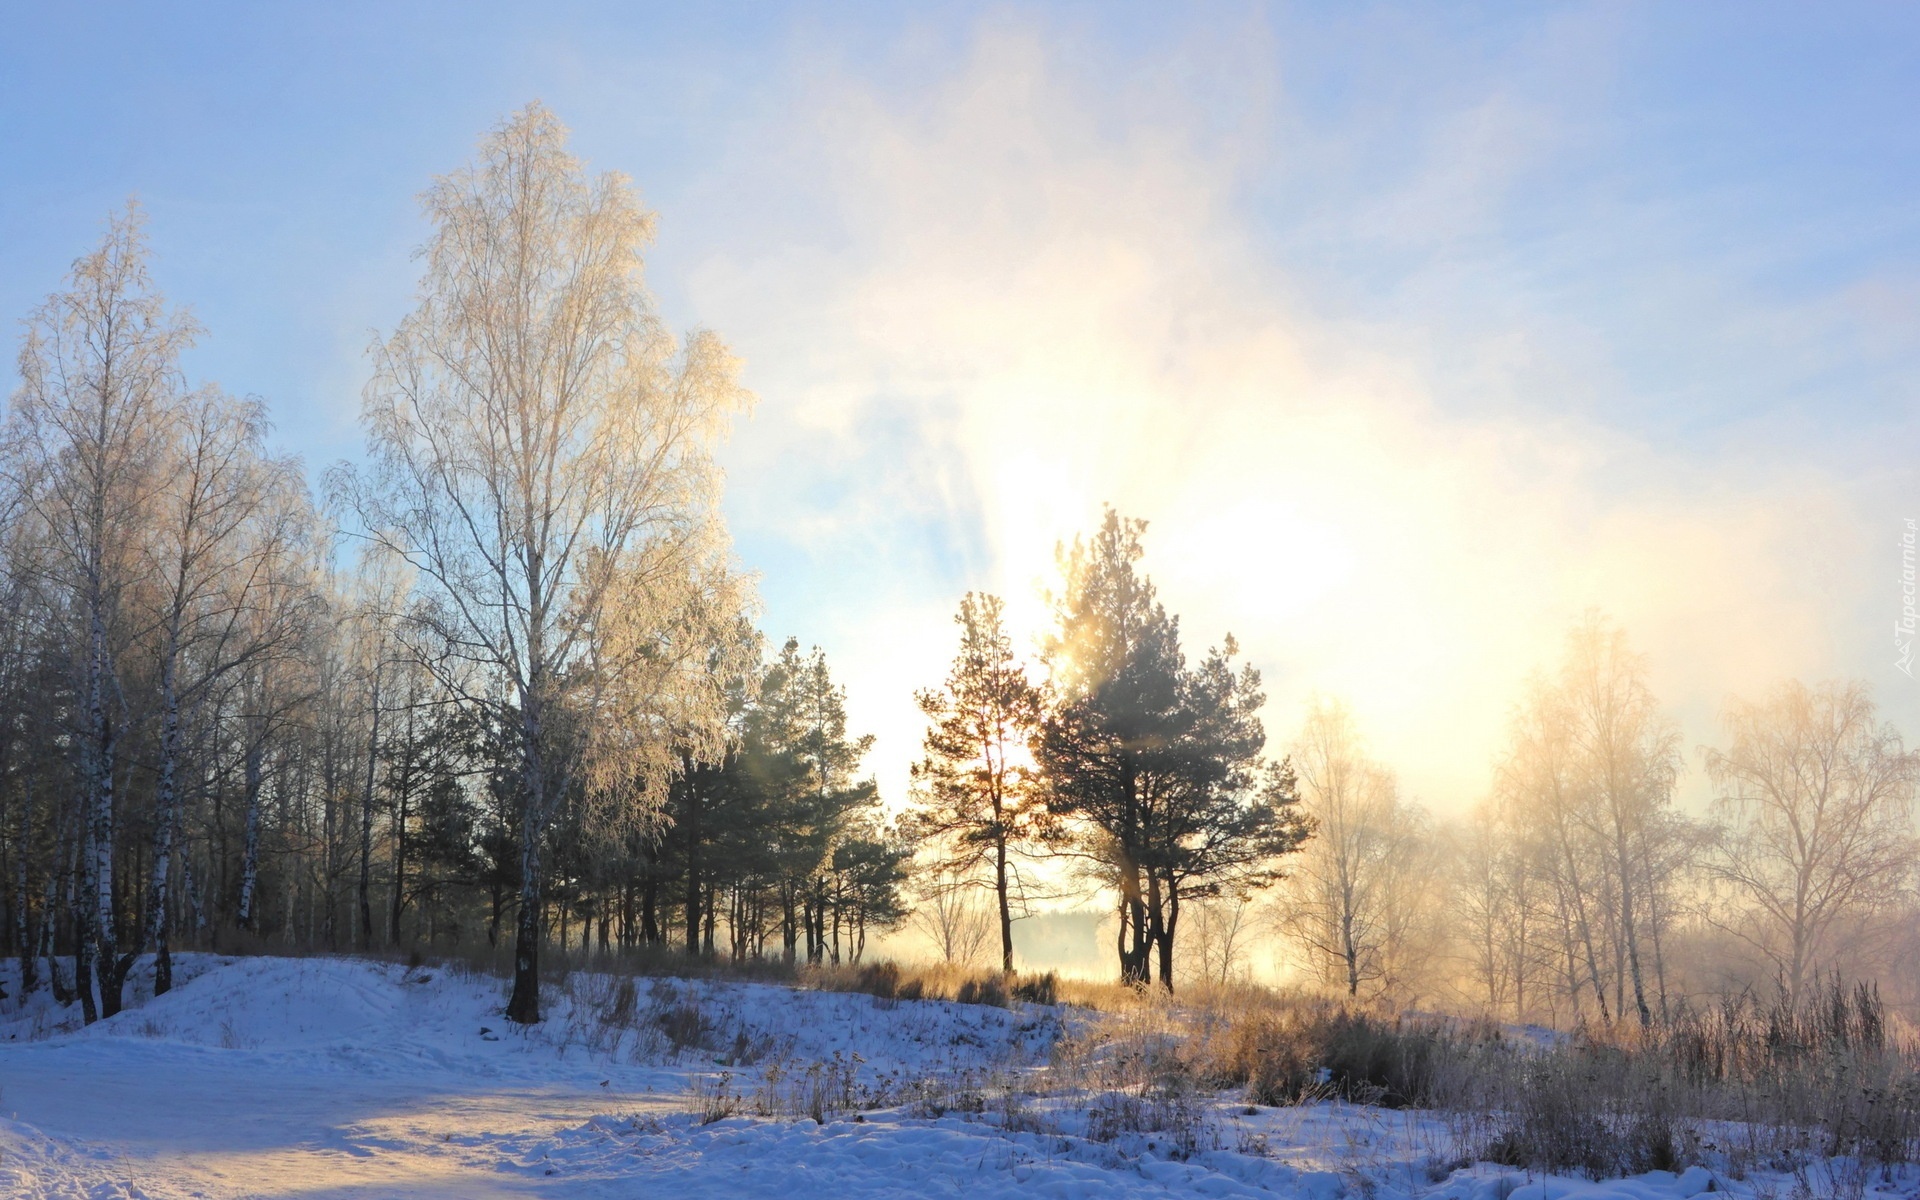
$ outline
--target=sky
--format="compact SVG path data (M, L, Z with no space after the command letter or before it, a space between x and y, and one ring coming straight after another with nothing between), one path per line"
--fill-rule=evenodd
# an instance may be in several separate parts
M714 329L740 354L758 405L725 447L727 513L740 562L757 573L765 631L825 647L887 795L901 799L920 731L911 692L939 681L953 650L952 611L969 588L1005 595L1024 645L1041 630L1057 542L1093 528L1105 502L1149 522L1145 563L1196 656L1230 632L1265 676L1276 753L1318 697L1343 697L1408 796L1454 814L1484 797L1513 703L1583 611L1597 607L1626 628L1689 747L1688 803L1706 795L1695 748L1715 742L1722 705L1784 679L1865 678L1895 725L1920 737L1920 686L1895 667L1903 528L1920 510L1914 459L1920 367L1920 9L1839 4L1188 5L106 4L0 3L0 319L26 316L131 194L148 210L158 281L207 326L189 373L267 399L280 444L318 471L361 452L357 415L370 341L408 311L426 230L417 195L508 114L536 97L556 110L593 169L625 172L661 219L647 279L670 327Z

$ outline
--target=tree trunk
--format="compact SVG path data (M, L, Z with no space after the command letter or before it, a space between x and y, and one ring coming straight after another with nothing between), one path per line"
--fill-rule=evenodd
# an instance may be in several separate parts
M255 896L258 882L258 870L261 796L262 792L264 738L256 736L251 738L245 750L244 773L245 809L241 880L237 919L241 928L250 931L256 930Z
M405 882L408 820L415 748L414 709L410 704L408 709L400 776L395 792L395 814L393 824L394 849L393 854L393 886L389 922L389 942L396 947L400 942L405 899Z
M541 1019L538 992L538 961L540 934L540 891L537 881L538 851L530 841L522 850L523 877L516 928L514 979L506 1013L508 1019L521 1024L535 1024Z
M1151 938L1148 913L1141 882L1138 777L1130 763L1124 770L1123 784L1126 810L1118 849L1124 860L1119 864L1122 902L1126 910L1122 922L1121 983L1132 986L1143 986L1151 982Z
M182 887L188 903L191 916L191 927L197 944L203 939L207 923L200 884L192 868L192 857L183 849L181 856Z
M796 917L795 892L793 880L783 880L781 887L783 947L783 960L790 968L796 961L798 934Z
M1011 931L1012 925L1010 906L1008 871L1007 840L1003 830L998 827L995 843L996 859L996 888L1002 952L1002 972L1011 974L1014 969L1014 949Z
M359 912L359 941L362 952L372 948L373 924L371 909L371 871L373 808L378 759L381 716L379 664L376 659L371 697L371 720L360 815L357 896Z
M1160 930L1160 983L1170 994L1173 989L1173 935L1181 923L1181 891L1172 878L1165 881L1165 923Z
M1562 887L1563 893L1571 895L1573 912L1587 962L1588 971L1596 1001L1600 1009L1603 1023L1610 1025L1612 1018L1598 965L1599 959L1592 931L1592 924L1586 909L1584 889L1579 876L1576 854L1563 826L1557 826L1556 831L1560 845L1562 861L1568 873L1571 888Z
M38 958L35 953L37 939L29 936L28 911L28 895L29 881L27 855L31 831L31 791L22 791L17 829L17 850L15 864L13 919L20 978L22 999L36 987ZM43 906L40 920L45 923L50 913Z
M1150 946L1146 906L1143 900L1138 868L1130 863L1123 866L1121 872L1122 912L1119 947L1120 963L1120 983L1131 986L1143 985L1151 981Z
M683 811L684 825L679 832L684 841L685 850L684 903L686 930L685 952L691 957L699 955L700 945L702 885L700 875L699 839L701 835L699 812L700 799L697 793L698 786L693 770L687 770L684 788L686 803Z
M541 845L545 830L548 798L538 697L530 691L523 699L521 719L522 753L522 789L520 910L516 924L515 971L506 1017L520 1025L540 1022L538 963L541 933L542 883Z
M96 598L92 604L89 664L89 717L93 742L90 821L88 831L91 851L86 898L95 946L93 962L100 992L100 1016L111 1017L121 1011L120 981L116 976L118 947L114 893L115 796L114 777L116 746L114 723L107 707L108 672L103 602Z
M49 870L43 885L39 942L39 957L45 962L50 986L56 1002L64 1006L72 1002L73 996L62 978L56 956L55 936L57 931L56 908L59 897L60 872L56 858L55 868ZM58 857L67 857L65 829L60 829L56 838L55 852ZM71 908L71 874L67 878Z
M1342 958L1346 974L1347 989L1350 998L1357 998L1359 980L1358 961L1358 948L1354 930L1354 915L1351 904L1347 904L1342 907L1341 920Z
M162 695L163 707L160 768L156 792L156 822L154 834L154 860L149 892L146 939L155 951L155 997L170 991L172 979L167 916L169 883L177 805L177 765L180 749L180 720L174 661L177 656L171 637L162 671Z
M338 824L340 820L338 799L339 793L338 733L337 727L331 731L323 758L321 790L322 802L322 926L326 948L330 951L337 950L337 902L336 889L340 876Z
M83 846L84 836L75 841L76 864L75 869L77 895L71 895L74 929L74 986L82 1003L83 1022L89 1025L100 1019L95 999L94 974L95 935L92 928L94 909L91 894L91 872Z
M1632 890L1631 865L1624 832L1616 824L1618 865L1621 890L1622 933L1630 971L1634 1002L1643 1029L1651 1026L1651 1012L1645 996L1635 920Z
M55 949L56 922L53 915L56 893L51 872L46 888L39 935L38 956L45 964L51 992L56 1002L63 1007L72 1003L75 997L62 975Z

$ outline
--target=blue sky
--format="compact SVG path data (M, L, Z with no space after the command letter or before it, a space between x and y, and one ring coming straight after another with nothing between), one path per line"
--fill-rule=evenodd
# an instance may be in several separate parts
M1000 6L370 5L26 6L8 5L0 51L0 315L24 316L129 193L148 207L161 284L208 326L191 371L269 400L281 440L316 469L353 452L366 342L406 311L424 230L414 197L506 113L537 96L559 112L592 165L629 173L662 220L648 276L670 325L714 327L741 353L760 406L728 447L729 511L742 561L760 572L768 632L825 644L881 745L875 764L895 792L913 745L909 690L939 677L953 604L969 586L1002 591L1030 626L1053 541L1089 524L1105 499L1150 519L1149 565L1198 646L1230 628L1267 672L1277 741L1317 692L1346 695L1412 793L1449 809L1476 798L1513 694L1580 610L1598 604L1629 627L1693 745L1712 740L1718 704L1780 675L1868 677L1890 716L1920 735L1920 692L1892 668L1899 520L1920 508L1913 469L1920 356L1920 11L1891 5Z

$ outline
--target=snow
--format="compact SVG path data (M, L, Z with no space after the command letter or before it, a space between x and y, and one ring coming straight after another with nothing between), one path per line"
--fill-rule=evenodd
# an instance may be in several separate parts
M527 1032L501 1021L502 984L457 970L348 959L181 957L172 993L152 1000L142 980L126 1013L83 1029L39 993L26 1008L0 1001L0 1197L461 1197L779 1197L785 1200L960 1196L1078 1198L1156 1196L1499 1200L1678 1200L1711 1190L1751 1191L1700 1170L1600 1183L1444 1163L1445 1127L1438 1117L1335 1104L1253 1110L1231 1096L1199 1098L1184 1125L1094 1136L1102 1097L1023 1099L1017 1081L1045 1069L1051 1042L1097 1016L1023 1004L1009 1010L732 982L616 979L580 974L550 995L549 1020ZM856 1098L852 1110L797 1116L819 1085ZM704 1124L699 1109L717 1095L738 1112Z

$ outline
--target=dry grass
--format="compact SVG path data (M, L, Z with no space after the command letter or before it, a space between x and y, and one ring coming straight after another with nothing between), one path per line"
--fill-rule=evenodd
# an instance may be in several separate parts
M1094 996L1108 1015L1056 1048L1054 1086L1084 1088L1107 1124L1166 1128L1185 1097L1237 1090L1254 1104L1281 1105L1336 1099L1379 1107L1429 1109L1445 1119L1451 1143L1439 1157L1448 1162L1485 1161L1600 1178L1706 1163L1737 1178L1754 1171L1861 1175L1920 1160L1920 1046L1890 1021L1874 990L1832 983L1800 1001L1734 996L1705 1012L1684 1012L1659 1029L1584 1029L1562 1037L1517 1036L1483 1021L1397 1017L1309 996L1246 987L1172 999L1153 993Z
M1134 993L1116 986L1061 980L1052 973L1010 974L950 964L903 964L888 960L858 964L789 964L779 959L735 959L689 955L669 948L639 947L597 951L543 951L541 963L542 982L564 986L575 973L642 978L702 979L774 983L825 991L868 994L887 1000L935 1000L1008 1007L1015 1001L1040 1004L1075 1003L1086 1005L1095 998L1121 1004ZM472 973L502 979L510 978L513 962L511 947L480 944L445 949L378 952L358 957L420 965L458 966Z
M1007 1008L1015 1001L1051 1005L1061 1002L1062 982L1052 973L1029 975L1009 974L945 964L903 966L890 960L871 964L804 967L794 974L795 985L830 991L863 993L890 1000L938 1000Z

